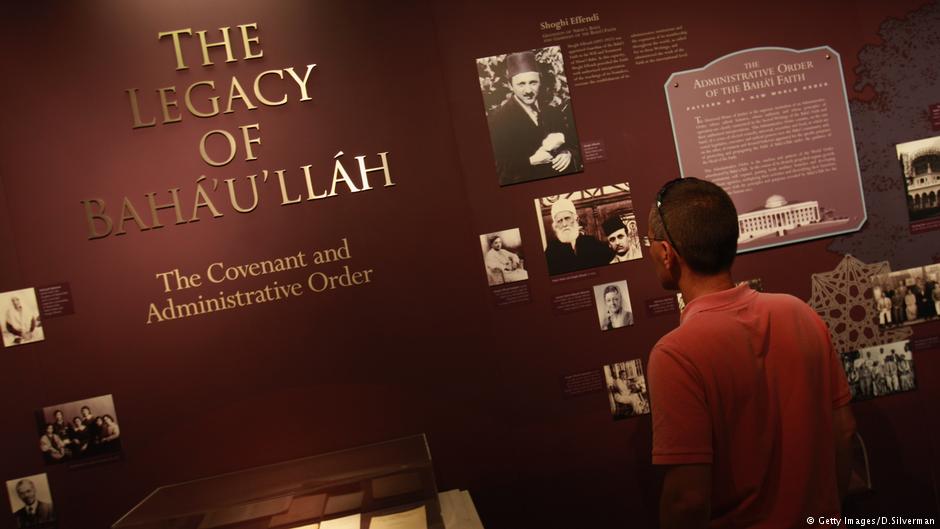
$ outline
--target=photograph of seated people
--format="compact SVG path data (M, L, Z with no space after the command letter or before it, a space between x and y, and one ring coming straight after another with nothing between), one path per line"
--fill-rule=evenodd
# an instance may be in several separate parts
M528 274L524 267L524 261L521 255L521 238L519 228L489 234L481 236L481 243L484 247L484 261L489 286L493 286L527 280Z
M649 398L640 360L636 359L631 361L618 363L603 367L607 385L612 415L615 420L650 413Z
M89 405L82 405L78 415L73 416L69 421L65 421L65 414L60 408L53 411L53 422L45 423L38 442L40 449L47 464L52 464L83 459L120 451L120 428L116 419L112 414L95 415Z
M878 322L881 327L890 327L902 325L910 325L936 319L940 313L940 291L937 287L937 273L927 271L937 265L932 265L928 267L918 267L873 277L871 278L873 299L873 307L877 315Z

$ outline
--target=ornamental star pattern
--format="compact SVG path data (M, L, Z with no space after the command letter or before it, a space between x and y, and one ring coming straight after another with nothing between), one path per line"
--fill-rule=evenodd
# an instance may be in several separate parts
M867 264L847 254L833 271L812 275L812 294L809 303L827 324L829 328L834 349L840 353L903 340L911 336L912 330L908 327L904 327L886 330L879 329L870 280L872 276L891 272L888 261Z

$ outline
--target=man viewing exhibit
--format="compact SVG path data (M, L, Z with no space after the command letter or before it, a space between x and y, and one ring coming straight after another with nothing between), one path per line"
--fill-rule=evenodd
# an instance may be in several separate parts
M566 113L539 100L544 89L538 63L532 51L509 54L506 58L506 74L512 94L491 115L490 124L494 153L501 185L511 184L577 172L581 170L580 154L576 134L568 122L570 111Z
M649 362L649 385L652 409L653 463L666 468L660 506L661 527L689 529L698 527L747 528L804 526L808 517L839 517L850 472L850 441L856 429L849 403L851 398L845 375L824 323L806 303L790 295L758 293L744 285L735 287L731 274L738 236L738 217L730 197L716 184L693 178L675 179L662 187L649 214L650 251L656 274L663 288L680 291L687 304L677 328L664 336L654 345Z

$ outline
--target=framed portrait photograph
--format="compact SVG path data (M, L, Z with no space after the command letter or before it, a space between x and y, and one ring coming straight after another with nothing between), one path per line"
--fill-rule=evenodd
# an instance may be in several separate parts
M629 183L623 183L534 199L542 243L550 275L558 275L601 266L615 264L641 258L640 241Z
M940 136L935 136L905 143L897 144L896 149L904 180L909 218L912 223L933 219L940 218Z
M871 277L873 307L877 314L879 327L886 328L917 324L937 319L940 314L940 264L933 264L883 274Z
M29 288L19 290L0 293L0 318L2 318L2 328L3 346L8 347L41 341L45 340L35 289Z
M861 401L916 389L914 367L909 340L905 340L841 353L842 360L853 401Z
M634 320L627 282L623 280L617 282L602 284L594 286L593 290L600 328L605 331L633 325Z
M38 447L47 465L103 459L112 459L121 454L121 433L112 395L106 395L44 407L36 412L38 433Z
M477 58L477 67L499 183L502 186L581 172L583 168L580 144L575 126L568 83L560 45Z
M610 407L614 420L622 419L650 413L649 397L641 360L635 359L628 361L620 362L604 366L603 370L608 393Z
M46 474L42 473L13 479L6 481L6 486L13 516L19 529L30 528L48 527L54 525L56 521L56 516L50 488Z
M489 286L496 286L504 284L527 280L528 276L523 255L521 234L519 228L514 228L480 235L480 242L483 255L483 260Z

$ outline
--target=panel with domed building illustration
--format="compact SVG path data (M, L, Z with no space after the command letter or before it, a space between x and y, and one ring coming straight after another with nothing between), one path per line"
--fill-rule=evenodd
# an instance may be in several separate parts
M671 117L681 176L709 180L725 189L733 200L739 214L739 253L853 232L864 226L867 216L840 58L835 49L823 46L800 50L777 47L752 48L730 53L695 69L673 73L664 86Z

